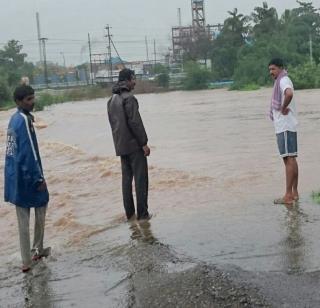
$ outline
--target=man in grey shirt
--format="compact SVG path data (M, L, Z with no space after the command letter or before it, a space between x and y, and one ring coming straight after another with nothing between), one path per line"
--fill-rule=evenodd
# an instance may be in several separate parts
M116 155L121 157L122 177L122 185L123 201L127 219L129 220L135 217L135 210L132 191L132 183L134 177L137 202L137 218L138 220L151 218L148 212L148 171L147 158L150 154L150 149L147 144L148 139L139 111L139 105L137 100L132 93L136 83L134 71L127 69L123 69L119 74L119 82L113 88L113 96L108 102L108 117L111 126Z

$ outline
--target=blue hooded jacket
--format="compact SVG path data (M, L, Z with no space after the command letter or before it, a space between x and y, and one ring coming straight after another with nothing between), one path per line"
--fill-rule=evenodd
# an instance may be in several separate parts
M47 190L41 192L37 189L44 179L42 167L37 140L33 125L33 118L31 114L18 108L16 113L11 118L8 126L7 137L7 142L5 160L5 170L4 193L4 197L5 201L20 207L26 208L46 206L49 200L49 194Z

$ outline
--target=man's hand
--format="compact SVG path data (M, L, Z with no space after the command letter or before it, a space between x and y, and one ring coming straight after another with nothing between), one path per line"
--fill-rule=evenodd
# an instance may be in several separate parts
M290 113L290 108L286 107L282 106L284 107L281 107L281 113L284 115L288 115L289 111Z
M290 113L290 108L288 108L288 107L292 100L293 96L293 90L291 88L287 88L284 93L285 95L283 106L281 108L281 113L284 115L288 115L289 111Z
M146 157L150 155L150 147L149 149L148 145L144 145L146 146L143 146L144 156Z
M47 188L47 186L45 180L44 180L38 185L37 190L41 192L45 191Z

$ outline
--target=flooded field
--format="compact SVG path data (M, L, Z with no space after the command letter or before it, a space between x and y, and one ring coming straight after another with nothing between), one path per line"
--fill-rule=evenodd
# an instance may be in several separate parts
M37 132L44 169L51 195L47 218L45 242L52 247L52 256L36 265L29 275L20 274L20 256L15 213L13 208L0 201L0 307L316 307L320 306L320 206L312 202L311 193L320 189L319 137L320 117L319 90L297 91L296 96L300 124L298 133L301 201L294 208L273 205L273 200L284 193L284 166L278 155L273 127L267 116L271 88L252 92L232 92L224 90L138 95L140 110L148 134L151 147L149 204L153 217L149 224L126 223L122 206L120 162L115 155L106 112L106 99L57 105L35 115L44 125ZM12 111L0 113L0 151L2 174L6 127ZM0 184L3 191L3 179Z

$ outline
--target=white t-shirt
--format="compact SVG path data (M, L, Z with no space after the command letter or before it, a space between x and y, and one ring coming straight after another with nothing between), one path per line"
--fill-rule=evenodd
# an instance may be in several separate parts
M289 131L296 132L298 123L295 102L293 97L288 107L290 110L288 114L289 115L284 115L280 112L282 111L274 110L273 109L274 125L276 134L283 133L281 132ZM290 88L294 91L293 85L292 82L289 77L286 76L281 79L280 83L281 95L281 101L283 106L285 96L284 94L286 89Z

